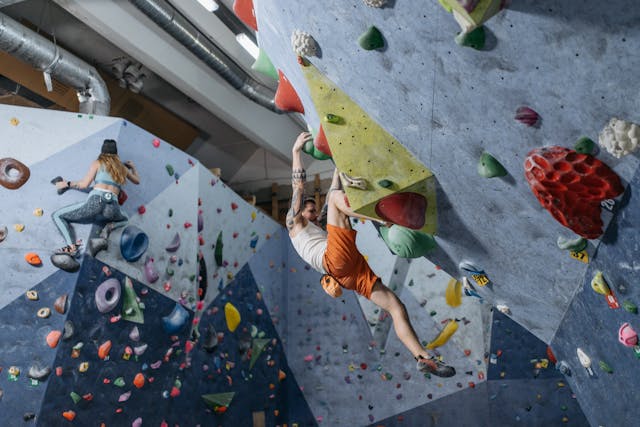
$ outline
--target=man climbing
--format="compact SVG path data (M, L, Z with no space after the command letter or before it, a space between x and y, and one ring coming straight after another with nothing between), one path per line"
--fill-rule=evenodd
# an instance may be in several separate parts
M334 296L338 296L343 288L355 291L391 314L396 335L417 360L417 369L422 372L429 372L440 377L450 377L455 375L455 368L446 365L428 353L421 344L410 322L405 306L393 292L373 272L356 246L356 231L351 228L350 217L378 220L357 214L351 210L345 192L341 190L340 177L336 168L332 184L327 196L327 219L326 232L318 224L318 215L314 199L304 199L304 184L306 180L306 174L300 153L305 143L311 140L311 134L304 132L297 137L292 150L292 186L293 190L290 209L287 214L286 225L293 245L299 255L316 270L324 274L322 281L326 291Z

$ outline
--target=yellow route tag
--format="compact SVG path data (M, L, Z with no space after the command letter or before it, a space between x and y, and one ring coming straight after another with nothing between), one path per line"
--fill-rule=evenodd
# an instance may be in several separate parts
M571 258L578 260L584 263L589 263L589 259L588 254L585 250L581 250L583 251L577 252L571 251L570 254Z
M482 287L488 284L490 282L489 281L488 277L484 274L472 274L472 278L477 284L477 285Z

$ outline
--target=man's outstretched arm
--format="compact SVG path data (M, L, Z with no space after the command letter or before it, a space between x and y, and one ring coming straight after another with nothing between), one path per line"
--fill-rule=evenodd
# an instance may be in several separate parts
M306 171L305 171L301 156L302 148L306 142L312 138L311 134L303 131L297 138L292 149L292 155L293 159L292 164L292 195L290 208L286 217L286 225L288 230L291 231L296 223L300 221L304 198L304 185L306 181Z

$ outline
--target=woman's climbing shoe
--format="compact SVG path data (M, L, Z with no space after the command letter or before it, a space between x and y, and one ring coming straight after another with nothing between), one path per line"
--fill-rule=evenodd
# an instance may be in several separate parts
M59 255L69 255L72 257L76 257L78 254L81 244L77 242L78 243L74 244L68 245L54 251L54 254Z
M416 357L417 361L417 370L424 373L428 373L427 372L440 377L453 377L456 373L455 368L452 367L445 364L439 360L432 357L428 358L424 358L423 356Z

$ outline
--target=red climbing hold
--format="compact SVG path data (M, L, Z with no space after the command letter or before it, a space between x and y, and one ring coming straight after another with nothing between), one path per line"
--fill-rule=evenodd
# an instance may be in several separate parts
M278 70L279 82L274 101L276 106L280 109L286 111L292 111L304 114L304 108L300 99L297 93L290 82L282 72L283 71Z
M420 194L411 192L404 192L389 195L380 200L376 205L375 210L377 215L384 220L402 226L412 229L420 229L424 226L427 203L426 198Z
M238 205L234 202L232 202L231 204L231 208L234 212L238 207Z
M591 155L581 154L567 148L555 146L534 149L530 152L524 162L525 176L534 194L544 208L548 210L556 220L582 237L589 239L597 238L603 233L600 206L600 201L613 198L621 194L624 190L620 180L616 173L605 164Z
M324 131L322 125L321 125L318 133L314 141L314 146L320 151L324 154L332 157L331 149L330 148Z
M255 31L258 31L257 24L253 2L252 0L235 0L233 4L233 10L239 19Z
M144 205L140 205L137 210L140 215L143 215L146 211L146 209Z

